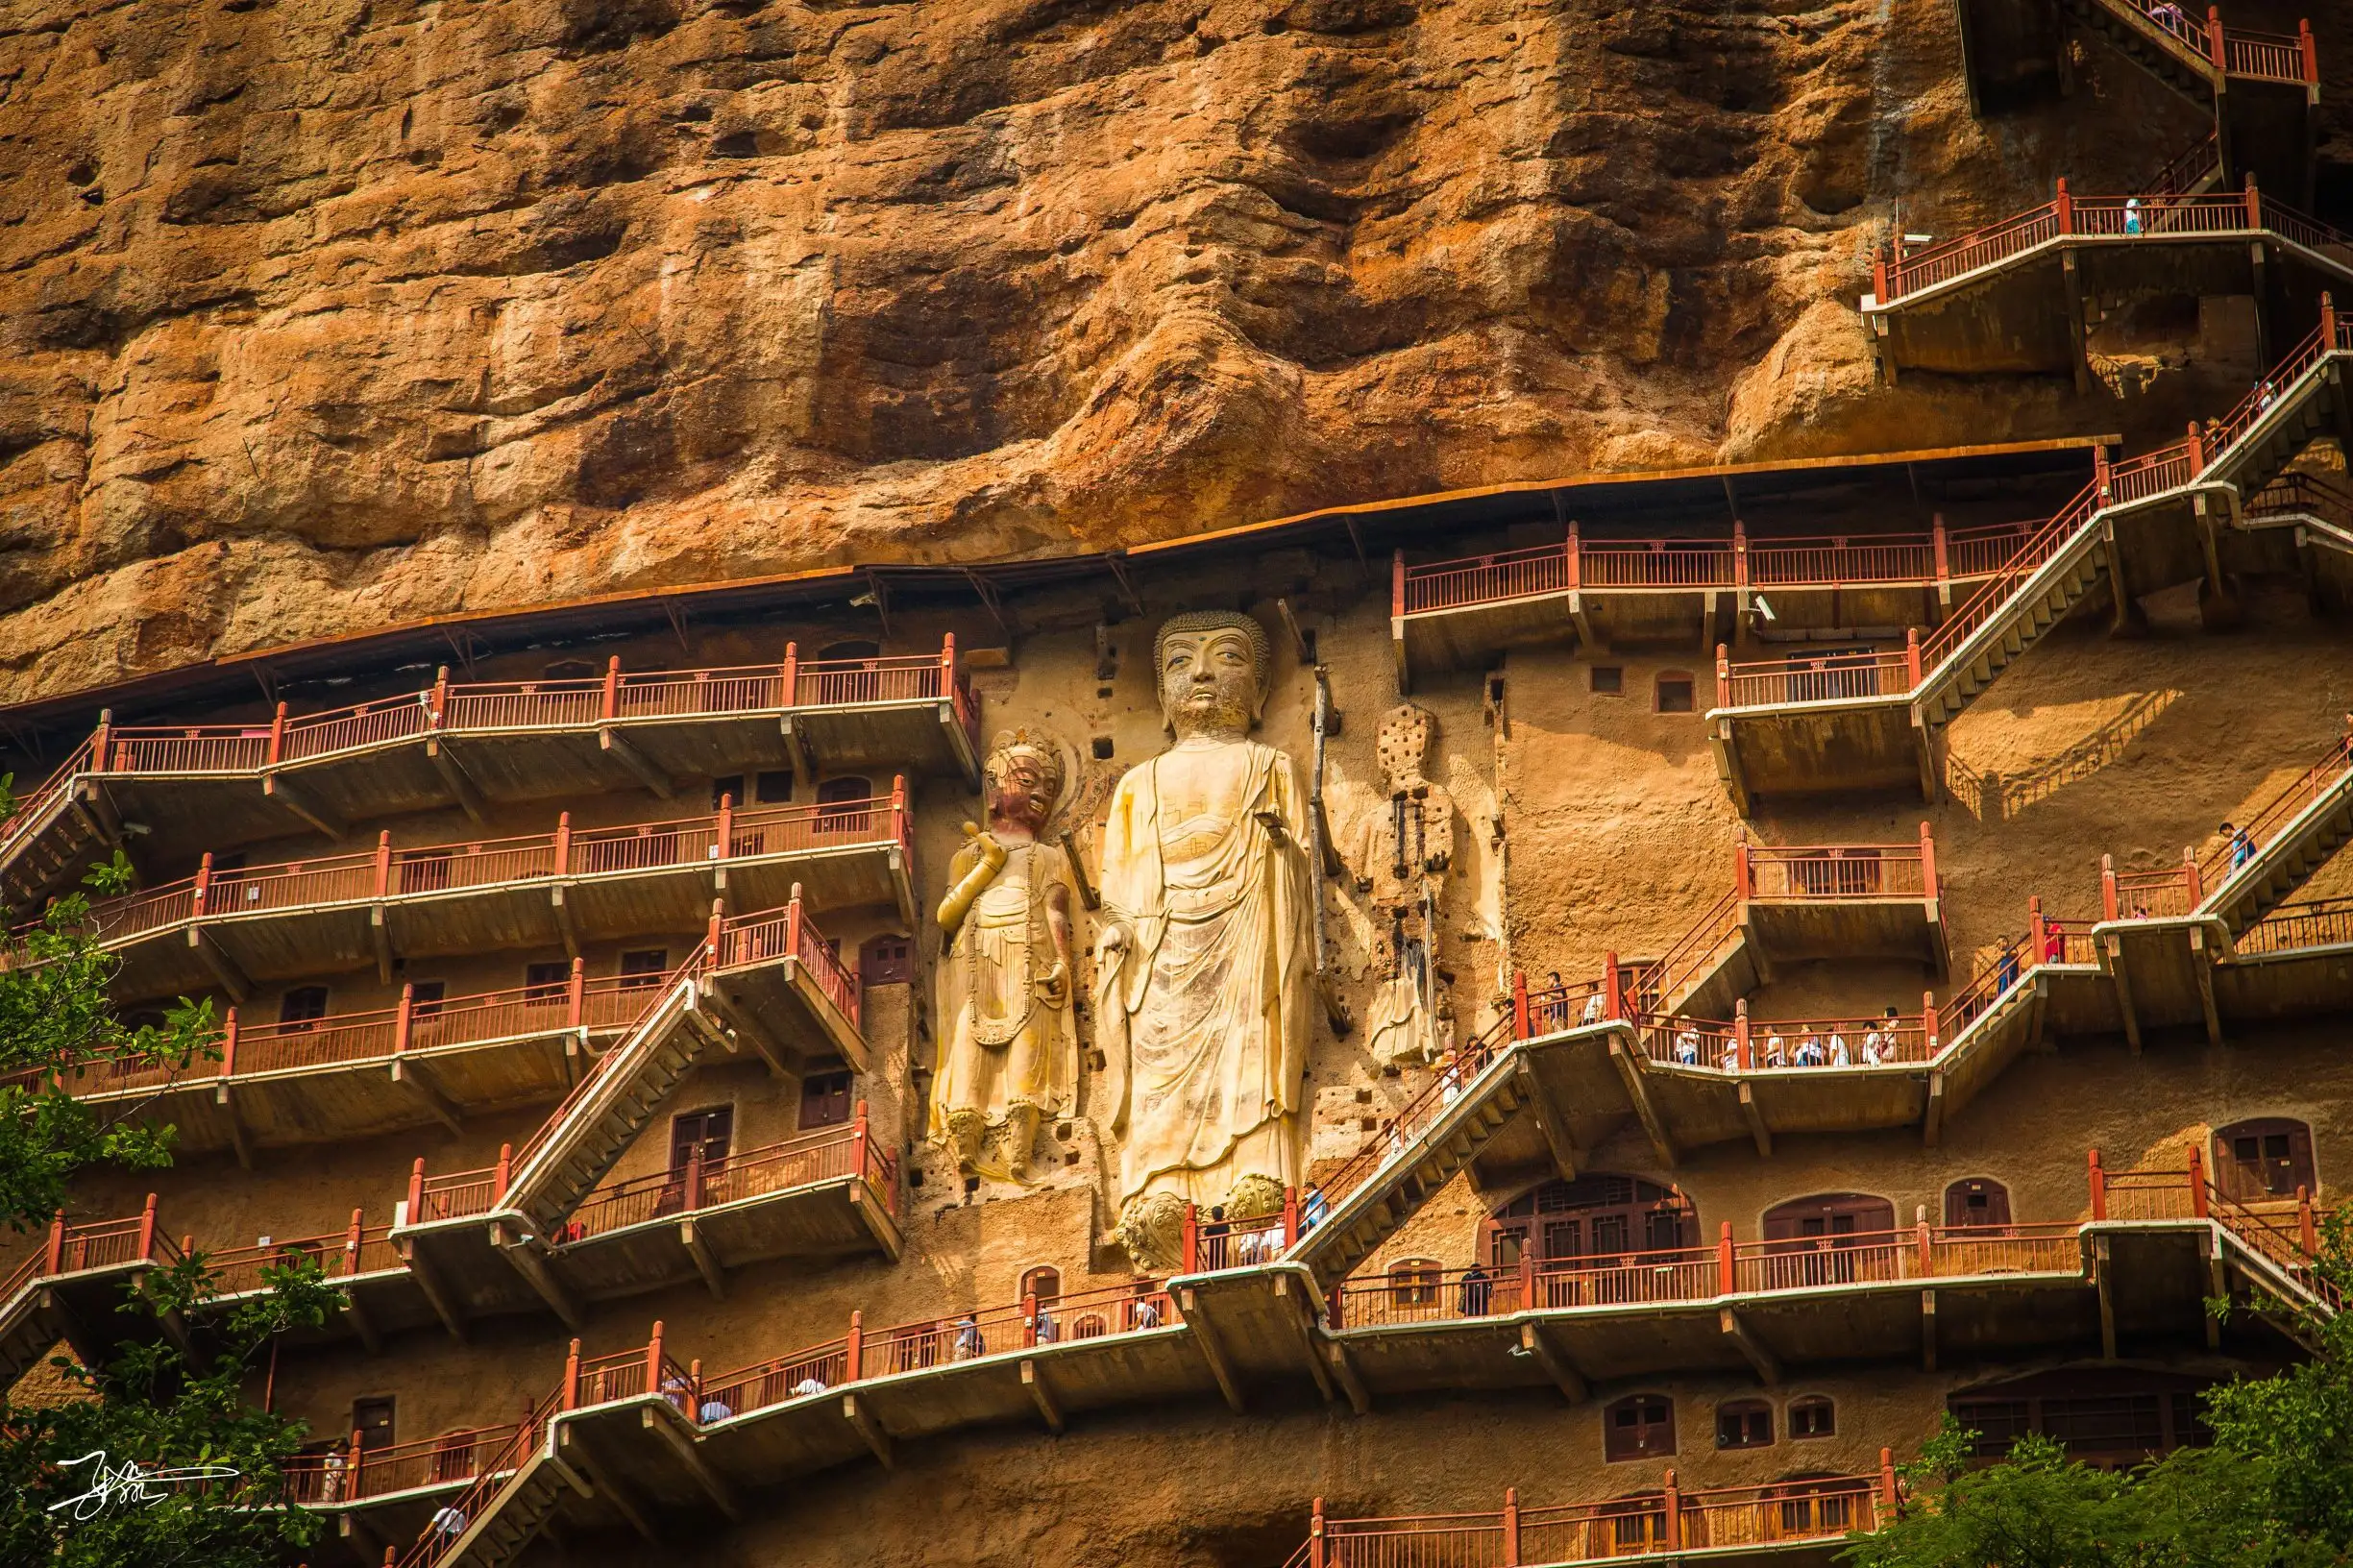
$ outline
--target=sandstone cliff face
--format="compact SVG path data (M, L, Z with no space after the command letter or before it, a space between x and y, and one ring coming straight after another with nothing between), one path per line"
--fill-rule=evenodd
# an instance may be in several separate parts
M868 5L749 0L14 0L0 30L0 699L57 691L207 655L432 614L858 559L968 558L1174 535L1341 501L1582 471L2116 428L2119 412L2050 390L1876 389L1852 305L1894 202L1929 190L1944 233L2038 198L2055 165L2121 183L2197 133L2197 117L2113 61L2086 95L2046 115L1979 128L1967 115L1949 0L1683 4L1598 0L1000 0Z

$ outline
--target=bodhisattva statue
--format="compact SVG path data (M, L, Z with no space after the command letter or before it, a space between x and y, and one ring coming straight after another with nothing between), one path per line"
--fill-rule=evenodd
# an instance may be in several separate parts
M1071 871L1064 849L1040 840L1063 787L1064 766L1052 746L1020 730L997 737L984 771L988 829L965 823L968 840L950 862L950 887L937 913L946 948L940 974L941 1014L947 1027L930 1103L929 1138L954 1151L962 1173L1020 1182L1028 1180L1031 1150L1042 1119L1069 1111L1076 1075L1076 1044L1070 1017L1072 990Z
M1376 754L1385 777L1385 799L1360 822L1353 852L1359 891L1369 894L1376 960L1382 977L1366 1010L1366 1049L1385 1068L1436 1062L1452 1045L1452 1003L1439 982L1452 980L1438 952L1448 870L1452 865L1458 815L1451 794L1424 773L1436 724L1434 715L1412 703L1404 703L1385 714L1376 734Z
M1168 620L1155 639L1155 668L1173 747L1126 772L1112 797L1103 837L1097 1008L1099 1041L1111 1071L1112 1130L1122 1137L1117 1233L1139 1268L1158 1272L1180 1262L1183 1212L1189 1202L1241 1222L1278 1214L1285 1188L1298 1181L1296 1116L1308 1042L1311 950L1302 794L1289 757L1247 737L1263 705L1271 667L1266 633L1251 617L1230 613L1192 613Z

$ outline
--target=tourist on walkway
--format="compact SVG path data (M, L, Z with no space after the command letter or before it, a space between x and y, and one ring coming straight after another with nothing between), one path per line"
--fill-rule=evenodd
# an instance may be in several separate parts
M1458 1295L1458 1313L1465 1317L1483 1317L1488 1313L1491 1292L1491 1281L1480 1264L1474 1262L1465 1273L1459 1285Z
M429 1530L440 1544L436 1548L437 1552L464 1532L467 1523L466 1515L453 1505L445 1505L432 1515Z
M2041 964L2059 964L2065 962L2066 950L2066 937L2062 922L2055 919L2047 922L2043 950L2039 956Z
M1828 1065L1837 1067L1844 1067L1851 1065L1848 1041L1834 1029L1828 1037Z
M2143 232L2139 197L2131 197L2126 201L2123 216L2123 233L2127 235L2140 235Z
M1674 1050L1676 1061L1680 1065L1697 1066L1700 1054L1700 1036L1697 1030L1687 1025L1675 1036Z
M951 1359L958 1361L976 1359L985 1354L985 1340L975 1319L970 1313L958 1319Z
M2256 845L2250 830L2244 827L2234 829L2226 821L2221 828L2230 841L2230 870L2234 874L2253 860L2256 852Z
M1997 996L2000 995L2016 985L2020 976L2020 959L2015 939L2006 934L1999 939L1999 951L1997 963Z

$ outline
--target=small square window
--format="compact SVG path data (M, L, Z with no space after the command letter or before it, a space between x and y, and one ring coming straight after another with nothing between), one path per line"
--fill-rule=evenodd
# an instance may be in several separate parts
M1826 1398L1810 1398L1794 1401L1789 1408L1789 1429L1792 1439L1800 1439L1830 1436L1835 1434L1834 1404Z
M567 997L572 967L563 961L533 963L526 965L526 1002L544 1004L563 1001Z
M1589 691L1595 695L1624 695L1624 674L1622 666L1590 666L1589 674Z
M1719 1407L1717 1414L1716 1446L1720 1449L1756 1448L1770 1446L1774 1439L1774 1424L1770 1407L1761 1402L1746 1401Z
M757 798L761 804L778 804L792 801L795 776L792 770L762 771L756 776Z
M1656 711L1663 714L1676 713L1690 713L1695 711L1693 679L1687 674L1666 674L1657 677L1655 688L1656 696Z

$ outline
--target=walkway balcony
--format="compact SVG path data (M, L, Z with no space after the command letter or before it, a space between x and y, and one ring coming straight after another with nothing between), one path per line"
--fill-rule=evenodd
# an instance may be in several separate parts
M331 1452L297 1455L281 1467L287 1503L335 1517L337 1531L363 1559L374 1559L387 1544L411 1542L425 1532L435 1510L463 1494L478 1478L511 1473L511 1456L530 1418L527 1413L525 1424L456 1430L429 1438L366 1449L359 1432Z
M1409 689L1414 671L1485 669L1505 649L1565 642L1600 651L1617 644L1707 646L1742 638L1761 600L1781 631L1897 636L1906 627L1935 624L1954 595L1996 574L2023 543L2033 525L2000 524L1948 529L1940 519L1927 533L1859 533L1833 537L1754 539L1736 522L1729 539L1591 540L1571 523L1562 544L1408 567L1401 551L1392 566L1392 639L1400 679Z
M1601 1502L1528 1507L1507 1488L1500 1512L1346 1519L1328 1517L1321 1497L1312 1502L1308 1537L1285 1568L1539 1568L1696 1554L1714 1559L1827 1565L1837 1559L1855 1532L1873 1532L1895 1518L1900 1493L1890 1452L1884 1449L1876 1474L1815 1478L1762 1485L1685 1491L1670 1468L1659 1492Z
M63 1339L88 1366L103 1365L119 1345L152 1321L122 1311L127 1294L149 1269L176 1262L181 1256L168 1236L157 1232L157 1197L150 1193L139 1215L68 1225L61 1211L55 1216L43 1244L21 1262L0 1285L0 1384L12 1384ZM174 1319L161 1324L167 1335L184 1337L184 1326Z
M625 674L616 657L601 679L451 684L444 670L429 690L313 715L289 717L283 704L268 723L131 728L102 723L90 740L0 825L0 901L27 912L117 845L165 864L311 827L341 840L364 821L457 805L481 821L487 805L642 787L672 799L683 781L789 767L805 783L817 772L899 765L978 781L977 710L950 636L938 655L802 662L790 645L782 665ZM126 842L123 822L141 822L145 836Z
M1940 773L1932 739L2047 631L2100 591L2123 618L2136 596L2180 581L2202 578L2215 604L2228 600L2220 563L2221 516L2277 480L2297 452L2322 432L2353 433L2353 408L2337 385L2353 351L2353 320L2341 321L2324 296L2321 325L2228 415L2173 447L2100 470L2091 485L2032 536L2006 566L1927 638L1910 636L1904 649L1736 664L1719 649L1716 707L1707 716L1721 776L1745 812L1762 795L1886 790L1912 784L1932 799Z
M125 999L192 993L217 985L241 1002L257 981L323 975L373 966L388 985L395 960L558 944L575 954L588 942L696 928L715 895L762 907L802 896L821 907L886 905L913 924L912 839L904 779L886 797L736 812L725 802L709 817L575 831L566 813L551 835L396 849L384 834L374 852L217 871L208 853L194 878L94 905L91 919L103 945L121 958L115 992Z

